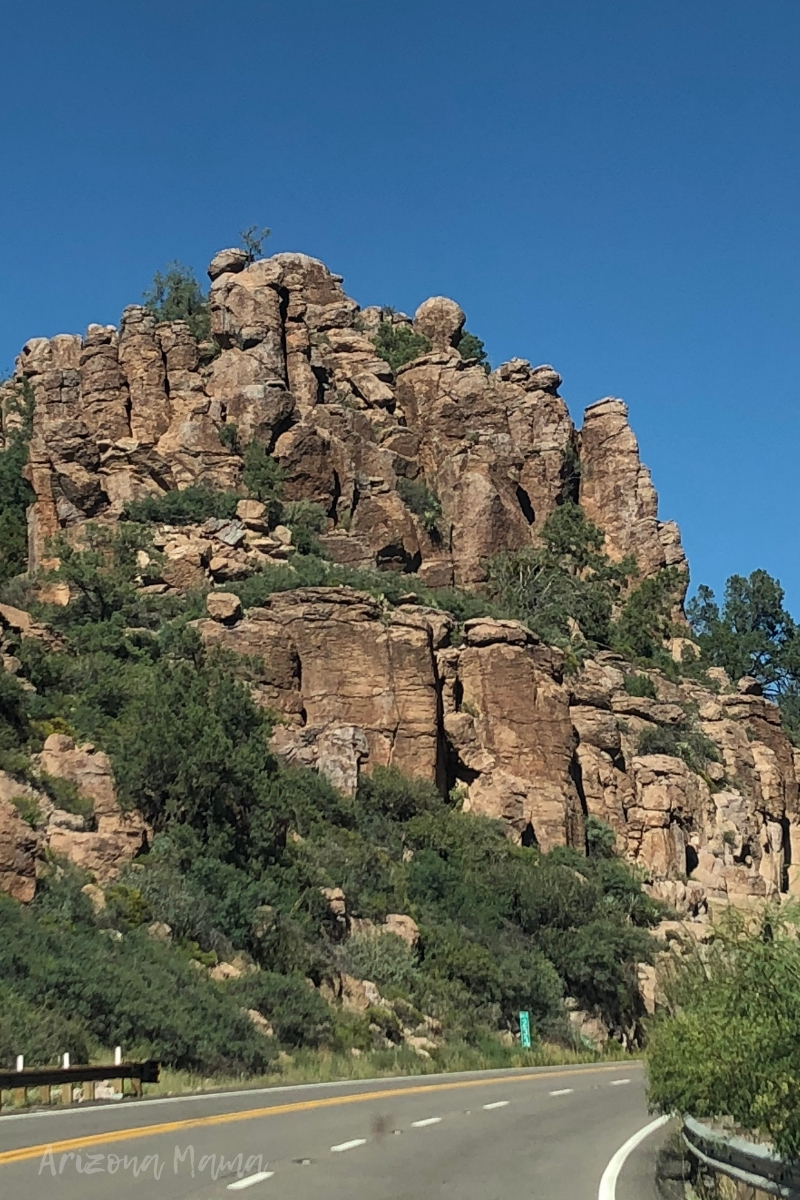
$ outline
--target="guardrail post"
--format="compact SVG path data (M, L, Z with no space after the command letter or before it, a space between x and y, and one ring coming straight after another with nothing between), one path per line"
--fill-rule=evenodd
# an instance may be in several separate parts
M13 1089L12 1095L14 1107L24 1107L26 1103L26 1088L23 1086ZM16 1071L21 1073L24 1069L24 1055L16 1055Z
M122 1066L122 1050L121 1046L116 1046L114 1053L114 1066ZM115 1092L117 1091L124 1096L124 1079L120 1078L120 1079L111 1081Z

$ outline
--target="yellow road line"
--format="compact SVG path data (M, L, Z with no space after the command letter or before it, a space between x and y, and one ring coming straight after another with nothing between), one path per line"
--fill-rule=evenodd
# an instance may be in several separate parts
M403 1096L499 1084L506 1084L601 1071L618 1071L625 1068L622 1063L567 1070L556 1070L516 1075L382 1089L375 1091L320 1098L203 1117L191 1118L89 1135L0 1152L0 1166L18 1163L37 1158L49 1151L53 1154L79 1150L87 1147L160 1135L198 1128L363 1102L393 1096Z

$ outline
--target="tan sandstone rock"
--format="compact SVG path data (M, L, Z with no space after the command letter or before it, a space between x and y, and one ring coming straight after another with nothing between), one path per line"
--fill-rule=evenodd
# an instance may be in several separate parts
M34 897L36 885L36 857L39 850L39 839L33 829L25 822L14 804L7 800L0 799L0 890L17 900L28 904Z
M227 625L235 624L242 614L242 607L239 598L234 593L214 592L208 595L206 599L206 608L210 617L215 620Z

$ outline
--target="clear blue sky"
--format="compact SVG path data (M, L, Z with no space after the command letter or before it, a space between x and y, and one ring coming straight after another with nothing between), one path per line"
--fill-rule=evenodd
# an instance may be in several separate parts
M623 396L661 497L661 516L679 520L696 582L721 587L728 573L764 567L780 578L800 619L800 559L797 552L800 346L800 157L800 7L795 0L491 0L191 0L4 0L2 15L0 247L0 372L7 371L24 339L116 320L124 304L138 300L154 271L176 257L202 273L212 253L253 222L273 227L269 250L302 250L324 259L361 303L387 303L409 311L430 294L449 294L461 303L496 364L515 354L558 367L574 417L603 394Z

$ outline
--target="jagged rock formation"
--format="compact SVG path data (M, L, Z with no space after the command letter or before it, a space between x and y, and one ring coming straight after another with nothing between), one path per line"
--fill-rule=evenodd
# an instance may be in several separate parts
M588 409L584 430L577 435L558 389L562 379L554 370L515 359L490 374L456 350L465 315L454 301L439 297L426 301L415 314L413 329L428 338L431 350L393 373L372 341L381 320L411 326L408 317L359 307L322 263L301 254L283 254L249 265L239 250L218 253L209 268L213 343L197 343L184 322L159 323L142 307L126 308L119 329L91 325L86 334L29 340L17 361L17 378L29 380L36 401L29 471L36 498L30 517L31 563L41 562L48 537L90 519L116 519L130 500L199 482L222 490L238 487L243 462L233 447L258 438L272 450L287 472L286 497L321 503L329 519L323 545L332 558L343 563L418 571L432 585L474 585L484 578L486 556L535 542L542 524L566 490L573 494L578 479L564 465L578 454L581 460L581 503L604 531L612 557L634 553L645 576L670 563L685 565L677 528L657 521L657 500L621 401L604 400ZM427 531L398 493L398 479L422 482L442 505L438 532ZM8 412L13 383L0 396L0 407Z
M423 303L413 318L377 308L361 310L322 263L295 253L249 264L242 251L225 250L209 266L213 342L198 343L183 322L159 323L143 307L126 308L120 326L27 342L17 363L17 377L28 381L36 401L28 473L37 498L30 514L30 563L40 564L53 533L79 530L88 520L115 521L131 500L200 482L218 490L241 490L242 446L257 437L285 468L285 498L313 500L328 514L321 542L334 562L413 572L433 586L479 586L490 555L536 543L544 520L569 495L605 533L605 549L615 561L633 554L643 577L686 564L676 525L658 520L657 497L620 400L606 398L588 408L582 430L574 429L554 369L514 359L490 373L457 351L465 315L454 301L438 296ZM781 729L777 711L746 682L674 683L652 671L657 700L628 695L625 661L610 653L595 654L575 676L565 676L563 656L515 621L468 620L456 639L449 615L412 603L390 608L352 589L310 588L274 595L265 606L244 612L235 595L213 592L199 629L207 644L224 646L263 664L252 683L258 702L282 715L272 746L290 761L318 768L344 791L355 792L360 771L386 763L459 792L465 809L505 820L511 837L542 846L583 845L585 818L593 814L613 826L621 852L644 868L653 890L687 913L800 890L800 814L797 757ZM33 830L0 787L0 888L26 901L34 893L37 856L47 844L108 881L147 840L145 825L118 812L108 763L98 751L48 739L40 769L73 781L94 803L88 826L31 795L41 814ZM268 525L263 504L242 498L235 519L155 532L159 563L140 556L143 589L181 590L240 578L291 553L291 533ZM692 727L711 741L719 757L693 770L678 756L637 752L643 731ZM375 337L382 321L425 337L431 348L394 372L376 350ZM442 517L433 530L402 500L408 482L423 484L439 501ZM0 622L23 636L51 636L18 610L0 607ZM0 388L3 429L13 426L13 382ZM20 669L12 651L1 648L5 670Z
M107 885L115 879L122 867L147 846L149 830L137 813L121 813L116 797L115 781L108 757L91 745L76 746L72 739L62 734L51 734L46 740L41 753L33 757L32 767L39 773L74 784L89 811L87 816L58 808L44 791L30 784L21 783L5 771L0 771L0 889L26 903L34 897L38 865L43 861L46 850L59 855L90 872L100 884Z
M624 687L630 665L606 651L587 660L577 675L564 677L562 653L544 645L520 623L482 618L465 622L461 645L451 645L453 622L441 611L406 604L388 612L367 595L347 589L310 588L279 594L239 619L206 619L197 624L206 644L221 645L265 664L254 685L261 703L284 716L274 735L273 747L290 760L315 766L340 786L354 792L360 768L391 764L410 774L437 779L443 788L460 787L464 809L504 820L513 838L548 849L560 844L583 845L585 816L595 815L616 830L619 851L643 868L654 893L695 916L720 903L746 904L787 892L800 893L800 805L798 801L798 758L782 729L777 708L752 690L752 680L737 687L718 677L719 693L691 680L673 684L657 671L648 672L658 699L630 696ZM709 739L718 754L694 772L679 756L637 753L638 738L648 729L692 726Z

